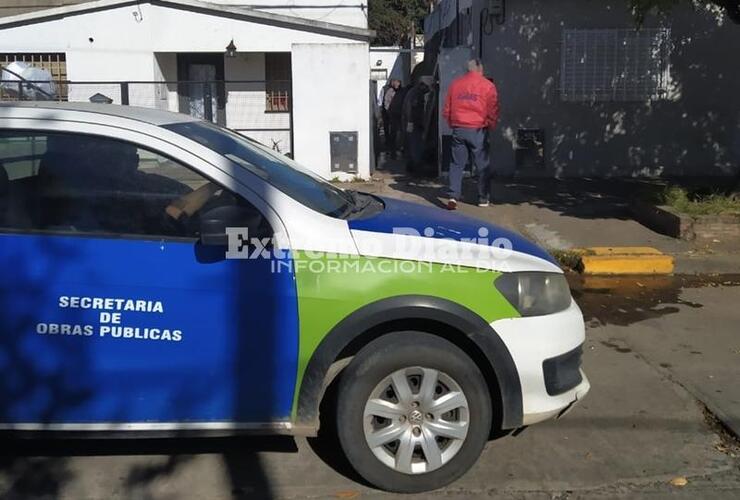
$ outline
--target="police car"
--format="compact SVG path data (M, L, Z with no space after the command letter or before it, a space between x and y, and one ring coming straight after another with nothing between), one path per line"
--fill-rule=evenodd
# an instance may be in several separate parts
M585 325L562 272L547 253L516 234L490 224L434 208L337 188L289 159L241 135L186 115L114 105L27 103L0 107L0 430L46 436L57 432L168 433L228 434L253 431L315 436L321 422L332 426L351 465L370 483L391 491L418 492L450 484L473 465L493 431L517 429L565 413L589 391L589 384L580 367Z

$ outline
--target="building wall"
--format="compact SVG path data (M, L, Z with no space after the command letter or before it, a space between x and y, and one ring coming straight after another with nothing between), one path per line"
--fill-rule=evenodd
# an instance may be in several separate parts
M177 53L154 53L154 80L158 81L175 82L178 80L177 58ZM168 83L157 86L155 93L156 103L153 107L160 109L172 111L179 111L179 100L178 87L176 83ZM129 90L130 95L140 92L140 86L132 86Z
M561 47L563 28L635 28L626 0L595 2L583 0L565 3L530 0L510 0L506 3L507 17L503 25L493 25L481 39L478 22L449 23L450 11L439 8L427 21L429 41L448 46L457 40L472 47L474 53L482 58L488 75L496 82L501 98L501 123L492 140L492 158L494 169L503 173L515 172L516 131L520 128L544 128L546 136L545 170L530 168L520 173L527 175L564 176L629 176L736 175L740 170L740 100L736 98L740 83L740 65L730 62L729 54L740 54L740 27L714 11L683 6L676 8L666 17L649 17L644 27L670 27L673 50L670 60L671 94L670 99L639 102L563 102L560 96ZM475 0L468 15L476 21L487 2ZM445 37L438 30L448 24Z
M281 112L265 112L266 103L265 72L265 53L238 53L236 58L225 58L225 76L226 80L259 81L255 83L238 83L230 84L227 92L226 113L226 122L230 128L242 132L251 137L270 147L276 146L283 153L291 152L291 135L289 131L275 129L290 129L291 123L290 114Z
M72 81L160 81L176 79L175 54L179 52L224 52L232 38L240 54L234 59L225 59L225 78L264 79L263 52L293 52L293 83L295 159L319 173L329 175L329 130L349 130L359 132L359 175L369 177L369 78L367 42L349 42L345 39L311 31L261 24L146 4L142 4L78 15L0 30L0 52L66 52L68 78ZM247 101L248 115L259 106L262 111L253 115L264 128L282 128L289 125L289 114L264 114L264 88L234 89L227 102L227 118L237 121L228 124L238 129L240 119L236 105L238 100ZM166 85L130 84L131 104L174 110L178 110L176 89ZM70 85L70 100L86 100L96 92L101 92L120 103L120 85ZM282 152L290 151L288 133L253 135L271 147L273 138L279 141Z
M369 115L370 93L367 45L342 43L332 44L294 44L292 55L292 76L294 84L294 144L296 158L310 168L326 178L350 179L349 175L331 173L329 131L358 131L358 175L364 178L370 177L370 130ZM295 85L302 81L311 81L311 85Z

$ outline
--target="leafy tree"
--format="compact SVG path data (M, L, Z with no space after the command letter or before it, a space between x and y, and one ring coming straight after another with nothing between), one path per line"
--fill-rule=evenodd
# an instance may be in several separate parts
M420 21L428 12L428 2L424 0L369 0L368 8L369 12L369 27L378 33L374 43L378 45L407 45L414 29Z
M665 12L669 10L674 6L681 4L693 4L697 3L706 4L712 4L723 8L728 18L736 23L740 23L740 0L629 0L631 7L639 24L644 20L645 15L652 9L656 9L660 11Z

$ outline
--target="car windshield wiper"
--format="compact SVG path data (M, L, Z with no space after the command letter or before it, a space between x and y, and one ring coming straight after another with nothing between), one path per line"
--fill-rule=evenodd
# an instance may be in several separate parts
M357 205L359 200L358 196L358 192L353 190L344 190L344 193L348 195L348 200L353 207Z
M371 204L373 199L372 197L356 191L348 191L351 195L353 199L353 207L349 214L356 214L361 212L367 208Z
M358 200L355 193L351 191L347 190L340 190L340 197L344 200L344 204L332 212L325 214L334 217L343 219L348 218L354 211L358 203Z
M346 190L342 192L346 194L347 206L335 211L341 213L329 214L329 215L344 219L348 219L361 213L371 206L375 200L373 196L353 190Z
M343 209L338 218L347 219L358 213L362 212L371 202L370 198L361 197L359 192L352 190L344 190L343 193L346 194L347 206Z

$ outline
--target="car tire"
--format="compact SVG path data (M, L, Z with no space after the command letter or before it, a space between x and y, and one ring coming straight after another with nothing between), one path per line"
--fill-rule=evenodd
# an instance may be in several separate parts
M477 461L486 443L491 430L492 414L491 400L487 384L473 360L454 344L437 336L420 332L405 331L388 334L376 339L360 350L346 369L342 372L337 395L336 424L339 442L349 462L358 474L374 486L384 490L402 493L414 493L438 489L458 479Z

